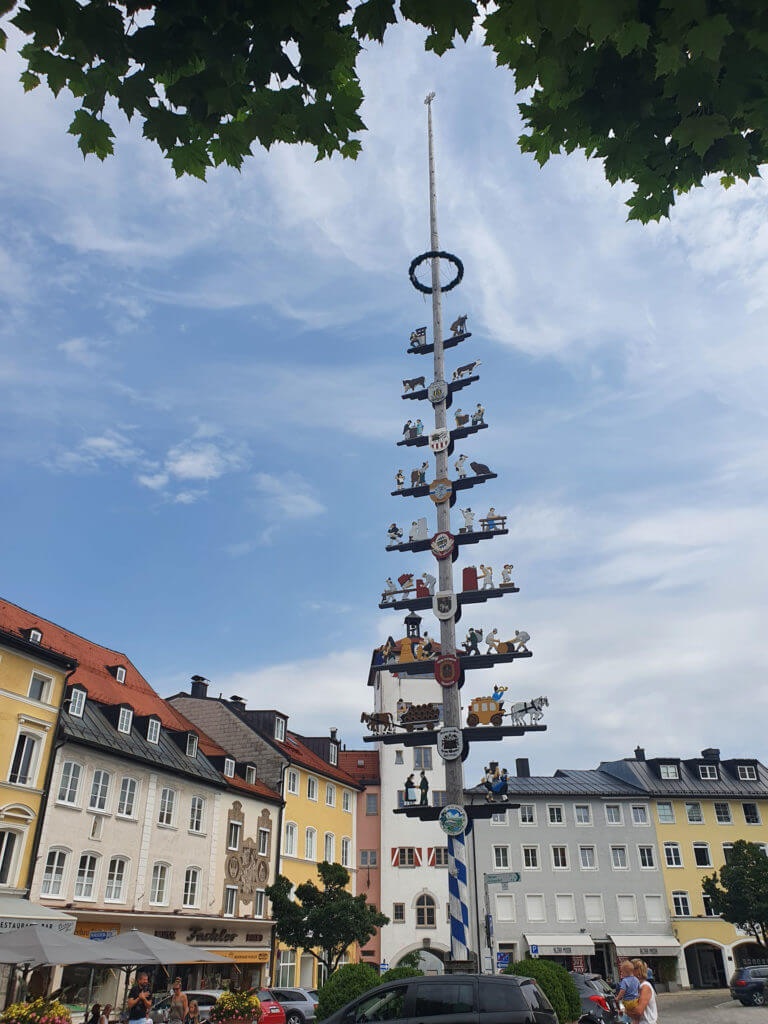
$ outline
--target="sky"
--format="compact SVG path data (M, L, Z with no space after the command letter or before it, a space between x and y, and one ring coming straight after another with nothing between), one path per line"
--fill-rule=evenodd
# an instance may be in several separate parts
M466 264L464 282L445 298L445 322L467 312L473 339L447 355L447 368L479 358L481 380L460 397L483 403L490 429L464 441L464 450L500 475L471 494L472 508L494 506L509 517L510 534L455 562L514 563L519 594L479 606L471 625L529 631L534 658L468 677L463 703L502 681L515 699L548 695L547 733L472 751L467 778L474 783L485 758L529 757L535 775L629 755L637 743L652 755L694 756L706 746L766 760L767 423L768 190L762 180L723 191L715 180L679 200L668 222L645 226L626 222L628 187L607 185L600 164L575 153L540 168L516 146L521 127L511 73L497 68L477 35L442 58L423 52L423 32L400 25L360 58L367 130L359 160L315 162L310 150L279 146L200 181L179 179L139 128L115 114L116 157L84 161L67 129L73 104L40 88L24 96L12 38L0 66L0 480L4 539L0 595L98 642L125 652L162 695L184 689L195 672L211 679L211 693L241 694L252 707L281 707L295 731L314 736L337 726L348 746L360 745L359 712L372 709L366 681L372 648L398 629L399 615L376 607L386 576L433 569L432 556L385 553L387 524L433 514L429 499L390 498L397 468L408 472L423 460L394 445L415 405L400 400L401 379L429 372L428 358L405 354L411 329L430 322L429 306L407 281L408 262L429 243L424 95L434 89L440 241Z

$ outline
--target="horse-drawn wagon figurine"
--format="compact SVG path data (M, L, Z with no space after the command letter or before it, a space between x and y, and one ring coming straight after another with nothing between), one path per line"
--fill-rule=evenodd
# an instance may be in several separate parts
M392 714L389 712L376 712L372 713L362 712L360 720L361 724L365 724L373 734L377 735L380 733L388 734L394 732L394 723Z
M424 703L422 704L408 704L398 717L398 724L410 732L415 730L434 728L440 720L440 707L434 703Z

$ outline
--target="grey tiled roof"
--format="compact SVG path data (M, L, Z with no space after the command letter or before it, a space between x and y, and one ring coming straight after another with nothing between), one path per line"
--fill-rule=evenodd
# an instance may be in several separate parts
M609 775L597 770L559 770L552 776L540 776L524 777L510 776L508 782L508 791L510 796L604 796L635 798L646 795L640 787L626 784ZM486 793L485 787L477 786L468 791L476 793Z
M600 772L639 786L650 795L677 798L689 796L705 799L715 799L719 797L741 799L768 799L768 769L753 758L717 760L701 758L676 761L679 769L680 778L676 780L660 779L658 763L670 763L674 758L655 758L642 761L630 758L612 762L602 762L599 767ZM739 779L737 768L739 764L755 765L758 778L752 781ZM701 780L698 767L703 764L717 764L718 780Z
M170 738L164 728L160 729L159 742L155 744L149 743L134 725L129 735L119 732L100 709L98 703L86 699L83 717L73 716L66 711L61 712L61 728L64 736L76 742L145 763L178 774L204 780L214 785L223 787L223 778L198 748L196 757L190 757Z

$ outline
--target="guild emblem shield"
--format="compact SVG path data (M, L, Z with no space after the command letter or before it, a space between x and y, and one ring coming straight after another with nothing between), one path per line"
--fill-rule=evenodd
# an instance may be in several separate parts
M452 685L458 681L460 676L461 671L459 659L457 655L444 654L439 656L435 661L434 670L435 678L442 686L446 687Z
M453 488L452 483L448 478L436 478L430 485L429 491L430 497L434 503L439 504L448 500L451 496Z
M446 399L448 392L448 388L447 383L443 380L435 380L427 387L427 396L430 402L435 406Z
M448 620L455 616L457 608L457 595L452 592L442 591L444 592L437 592L433 597L433 611L436 617L441 620Z
M439 755L445 760L455 760L461 756L463 749L463 737L460 729L452 727L447 727L438 731L437 736L437 747Z
M468 816L466 810L459 805L455 805L450 804L444 806L441 810L438 820L441 828L444 833L449 836L454 836L461 835L466 831L468 823Z
M441 560L451 555L454 549L454 536L448 532L444 531L434 535L430 544L431 551L436 559Z
M450 430L446 427L442 427L435 430L429 434L429 444L430 450L434 453L438 453L447 449L450 443Z

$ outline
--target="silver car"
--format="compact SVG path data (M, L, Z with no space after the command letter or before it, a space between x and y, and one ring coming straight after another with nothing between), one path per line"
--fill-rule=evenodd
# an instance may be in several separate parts
M207 1021L211 1009L224 990L192 990L186 992L188 1003L195 1000L198 1004L201 1021ZM168 995L161 998L155 997L150 1012L150 1017L154 1024L160 1024L168 1020L168 1013L172 996Z
M314 1021L317 1004L317 1000L313 998L307 990L302 988L271 988L273 995L283 1008L286 1016L286 1024L303 1024Z

